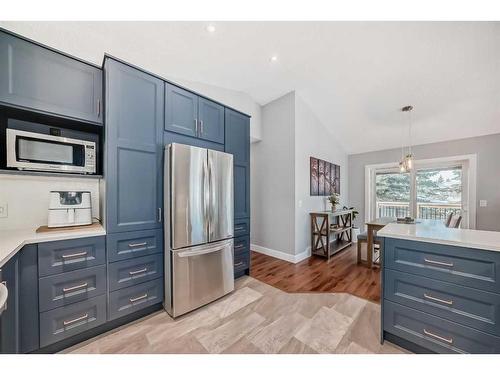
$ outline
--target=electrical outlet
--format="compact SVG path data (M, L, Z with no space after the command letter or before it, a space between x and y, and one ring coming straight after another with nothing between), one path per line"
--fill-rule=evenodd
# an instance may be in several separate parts
M6 203L0 203L0 218L7 218L8 216L8 204Z
M482 207L487 207L487 200L480 200L479 202L479 206Z

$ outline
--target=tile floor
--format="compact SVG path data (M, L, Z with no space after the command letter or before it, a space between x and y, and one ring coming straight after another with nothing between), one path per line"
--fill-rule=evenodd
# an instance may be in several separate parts
M158 312L65 350L63 353L272 353L407 353L404 350L389 343L380 346L379 340L380 318L380 305L368 301L346 293L287 293L259 281L250 277L244 277L237 280L235 292L207 306L174 320L163 311Z

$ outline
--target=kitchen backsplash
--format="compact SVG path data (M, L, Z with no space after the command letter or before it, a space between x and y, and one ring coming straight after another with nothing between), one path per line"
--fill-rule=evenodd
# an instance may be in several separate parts
M33 176L15 175L0 175L0 206L8 205L7 210L8 218L0 217L0 230L11 229L31 228L47 224L48 214L49 192L53 190L82 190L91 192L92 202L92 216L100 218L99 211L99 180L86 178Z

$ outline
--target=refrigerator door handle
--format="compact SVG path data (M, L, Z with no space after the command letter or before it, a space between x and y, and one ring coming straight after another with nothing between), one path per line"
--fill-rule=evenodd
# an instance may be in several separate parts
M208 158L203 167L203 183L204 195L203 193L204 200L203 204L205 228L206 235L207 233L207 239L210 228L210 172Z
M209 254L210 253L214 253L225 249L229 246L226 243L225 245L213 247L208 248L200 250L192 250L184 251L177 253L177 257L183 258L201 255Z

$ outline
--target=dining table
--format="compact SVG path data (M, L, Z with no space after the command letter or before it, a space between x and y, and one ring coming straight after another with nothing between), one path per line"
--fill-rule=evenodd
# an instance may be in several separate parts
M372 269L373 263L373 259L374 237L374 232L378 231L388 224L396 222L396 218L392 217L382 217L366 222L365 224L367 227L367 267Z

